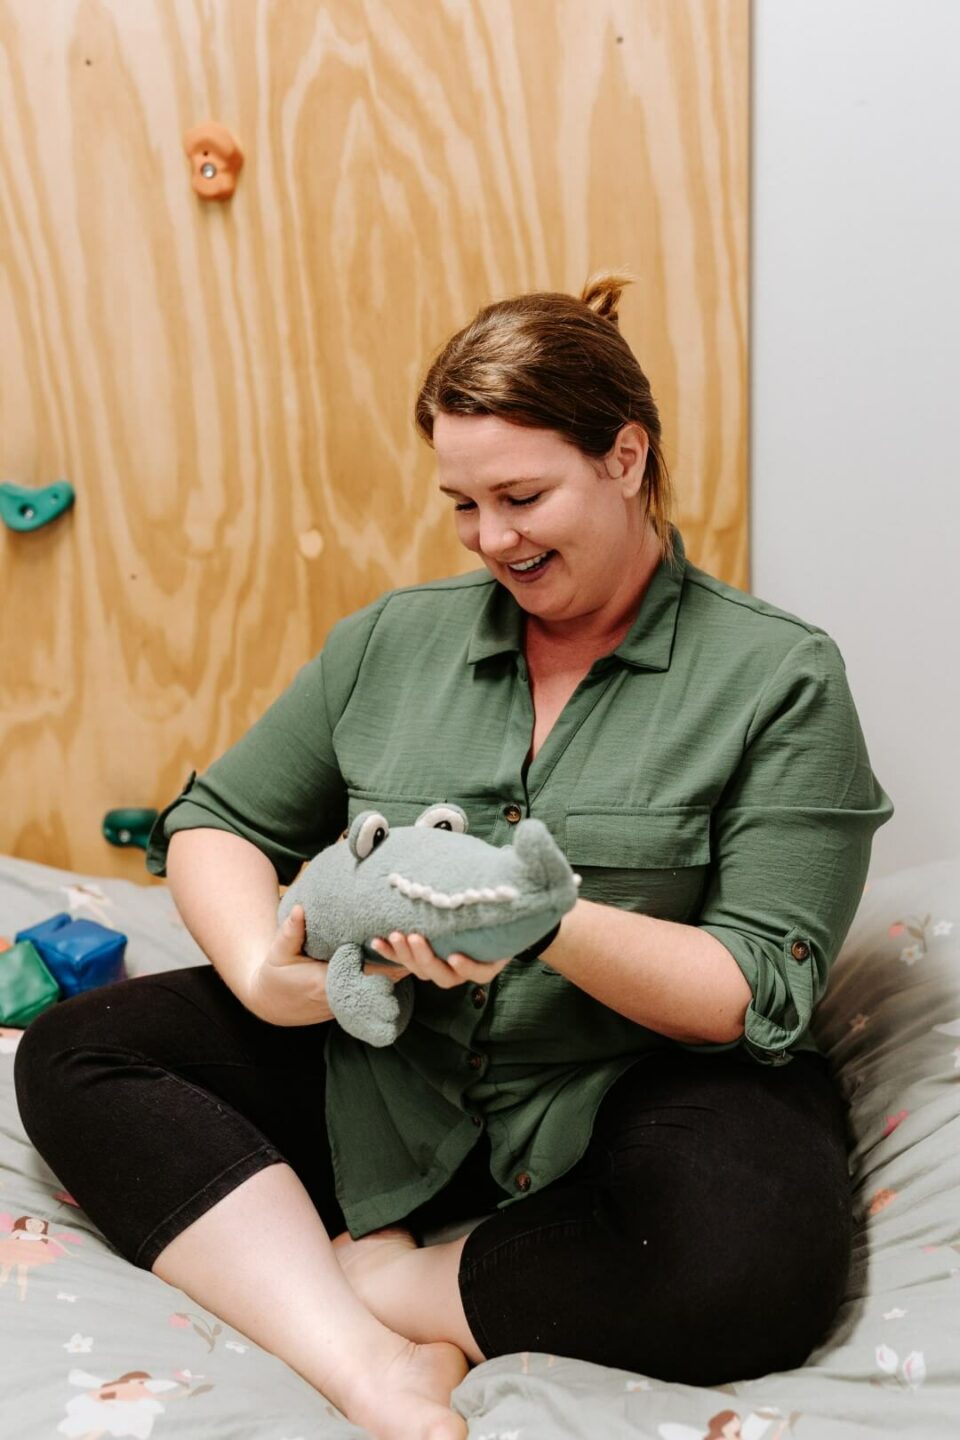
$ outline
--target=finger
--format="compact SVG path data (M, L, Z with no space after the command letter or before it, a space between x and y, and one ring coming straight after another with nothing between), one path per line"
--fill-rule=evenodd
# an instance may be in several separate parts
M305 914L302 906L298 904L294 906L280 928L278 938L279 944L275 943L275 950L279 952L278 958L291 959L300 955L305 941Z
M389 937L378 937L370 942L371 948L375 950L377 954L406 970L411 970L415 974L419 974L412 962L413 957L404 935L400 932L395 931L390 933Z
M404 937L411 956L411 964L417 974L442 988L452 988L464 981L444 960L437 956L428 940L420 934L414 932Z
M478 962L460 952L454 952L449 958L449 964L463 980L482 984L488 982L502 971L509 964L512 957L493 962Z
M411 972L397 965L380 966L367 962L364 966L364 973L383 975L393 983L398 983L409 976Z

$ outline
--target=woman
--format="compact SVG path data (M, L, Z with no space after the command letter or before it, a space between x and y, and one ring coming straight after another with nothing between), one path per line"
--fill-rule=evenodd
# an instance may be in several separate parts
M18 1091L27 1130L58 1176L117 1247L276 1353L378 1438L453 1440L467 1433L449 1398L470 1363L519 1349L548 1350L694 1384L718 1384L800 1364L828 1330L843 1295L851 1229L843 1108L807 1025L861 896L873 832L893 810L872 773L838 649L823 632L691 567L673 526L657 413L648 384L615 321L622 279L600 276L581 298L534 294L488 307L437 358L417 402L417 425L433 446L460 539L486 569L390 593L334 627L324 649L253 728L159 818L149 857L213 965L112 987L57 1007L32 1025L18 1051ZM464 807L473 832L499 845L526 814L545 821L582 877L580 898L544 951L486 967L459 955L442 962L418 935L382 936L379 953L419 980L413 1021L395 1045L376 1051L329 1024L322 963L304 958L301 910L275 932L278 888L366 807L401 825L443 799ZM423 1248L424 1229L485 1214L465 1238Z

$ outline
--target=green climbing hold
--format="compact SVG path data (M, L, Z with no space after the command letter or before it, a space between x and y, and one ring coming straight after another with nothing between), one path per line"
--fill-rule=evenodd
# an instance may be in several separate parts
M0 482L0 519L12 530L20 532L34 531L46 525L67 510L74 503L75 495L73 487L63 479L42 488L29 489L10 482Z
M104 817L102 827L104 836L111 844L125 848L135 846L146 850L150 832L158 814L157 809L137 808L123 808L109 811Z

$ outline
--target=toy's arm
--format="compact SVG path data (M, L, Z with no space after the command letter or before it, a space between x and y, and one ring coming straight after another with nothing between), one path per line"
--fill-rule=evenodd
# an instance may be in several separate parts
M346 1032L374 1046L381 1047L391 1044L407 1026L413 1009L413 992L410 980L406 979L395 983L385 975L364 973L365 954L362 945L348 942L337 948L329 963L326 988L327 999L337 1021Z

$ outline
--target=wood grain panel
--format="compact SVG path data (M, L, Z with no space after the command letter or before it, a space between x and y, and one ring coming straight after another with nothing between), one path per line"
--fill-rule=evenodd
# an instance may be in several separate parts
M56 865L141 878L141 856L114 851L99 837L102 814L114 805L160 805L243 730L321 644L332 622L392 586L472 568L434 486L432 457L413 432L412 405L423 369L441 342L490 299L529 288L577 290L594 268L626 265L640 278L623 302L624 327L658 396L688 551L697 562L742 586L747 576L746 432L748 0L362 0L136 0L0 0L0 477L38 486L64 475L78 490L74 512L33 536L0 532L0 849ZM180 136L205 118L221 120L241 139L247 161L232 202L206 205L193 194Z

